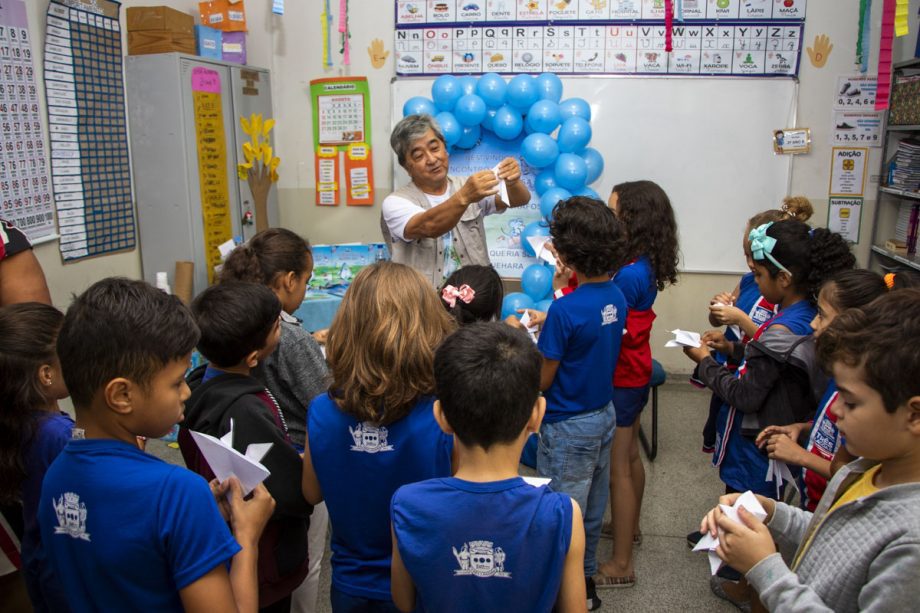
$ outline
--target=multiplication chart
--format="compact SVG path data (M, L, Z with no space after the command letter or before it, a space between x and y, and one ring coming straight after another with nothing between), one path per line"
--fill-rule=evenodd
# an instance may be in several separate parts
M45 76L52 158L52 181L60 228L60 248L65 261L132 248L136 244L124 102L119 4L113 0L61 0L50 2L48 9L45 52Z
M365 119L364 96L360 94L350 95L322 95L318 97L319 113L319 143L323 145L338 145L365 141Z
M0 5L0 217L13 222L33 240L54 234L53 209L49 171L42 130L42 120L38 102L38 89L36 84L26 10L23 0L4 0Z

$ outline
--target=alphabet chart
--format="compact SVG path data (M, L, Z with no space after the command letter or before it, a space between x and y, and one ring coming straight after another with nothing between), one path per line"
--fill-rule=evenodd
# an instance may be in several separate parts
M48 5L45 53L45 80L51 142L52 182L60 231L60 250L65 261L134 248L136 241L124 103L119 3L112 0L52 0Z
M27 16L23 0L4 0L0 5L0 217L12 222L33 240L54 234L53 208L48 165L42 131L42 118L39 109Z

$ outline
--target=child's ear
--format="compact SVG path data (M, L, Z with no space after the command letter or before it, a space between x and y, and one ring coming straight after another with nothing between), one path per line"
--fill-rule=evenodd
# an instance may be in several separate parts
M544 396L538 396L533 408L531 416L527 424L527 431L534 433L540 432L539 431L542 421L545 415L546 403Z
M255 350L246 355L244 359L244 362L248 368L252 369L258 366L261 355L261 349Z
M908 421L907 423L909 431L914 435L920 437L920 396L914 396L909 399L906 404L908 411Z
M778 278L782 287L785 289L792 286L792 278L791 274L783 270L778 273Z
M42 364L38 370L38 380L42 386L46 388L49 387L54 383L56 376L59 376L55 368L50 364Z
M121 415L127 415L131 413L133 409L133 402L138 394L142 393L137 384L126 378L119 377L109 381L103 389L103 393L106 406L115 412Z
M445 434L451 435L455 434L444 414L439 400L435 400L433 406L433 413L437 423L441 429Z

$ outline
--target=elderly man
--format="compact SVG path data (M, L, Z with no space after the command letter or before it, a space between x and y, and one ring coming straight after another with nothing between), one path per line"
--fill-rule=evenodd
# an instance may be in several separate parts
M448 175L448 154L444 136L434 119L427 115L409 115L399 122L391 134L391 144L400 164L410 176L411 183L394 191L382 204L381 227L384 239L389 245L393 260L417 268L436 288L455 270L465 265L490 265L483 221L485 216L529 203L530 192L520 179L521 171L517 161L510 157L503 160L497 168L497 175L490 170L479 171L466 179ZM503 202L498 194L500 180L505 180L509 202Z

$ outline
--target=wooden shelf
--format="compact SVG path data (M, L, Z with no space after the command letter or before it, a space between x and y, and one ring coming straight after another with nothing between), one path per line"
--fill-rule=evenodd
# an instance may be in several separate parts
M886 186L880 186L878 191L888 194L896 196L901 198L913 200L920 200L920 192L916 192L903 190Z
M873 252L898 262L913 269L920 271L920 258L916 254L910 255L899 254L886 249L878 245L874 245L870 248Z
M920 125L890 125L886 127L886 131L905 132L916 131L920 131Z

